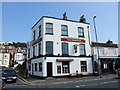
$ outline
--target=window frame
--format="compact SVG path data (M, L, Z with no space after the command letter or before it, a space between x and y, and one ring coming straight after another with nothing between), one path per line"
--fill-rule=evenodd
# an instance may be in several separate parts
M61 36L68 36L68 26L69 25L61 25L61 30ZM62 28L64 26L64 28L67 28L66 30ZM62 32L65 32L67 34L63 34Z
M83 44L79 44L79 49L80 47L79 51L80 49L80 56L85 56L86 55L86 51L85 44ZM81 49L81 46L82 45L84 46L84 49ZM81 50L85 53L83 55L81 52Z
M70 65L69 61L63 61L62 63L62 73L70 73ZM67 65L67 67L63 67L65 65ZM67 69L68 67L68 71ZM64 70L65 68L65 72Z
M35 63L35 71L37 71L37 63Z
M84 37L84 28L82 27L78 27L78 37ZM81 36L81 34L82 34L82 35Z
M80 63L81 68L81 72L87 72L87 61L80 61ZM85 62L85 66L84 64L81 64L83 62ZM84 71L82 70L85 69Z
M54 23L46 22L46 33L45 34L53 35L53 24ZM50 24L52 25L52 29L51 27L48 28L48 25L47 24L51 25ZM49 30L47 29L51 30L51 34L50 32L47 32Z
M39 72L42 72L42 62L39 62ZM41 66L41 67L40 68L40 66Z
M33 46L33 57L35 57L35 46Z
M39 25L39 36L38 37L42 36L41 35L41 25Z
M68 56L69 55L69 44L65 42L63 42L61 43L61 47L62 47L62 54L63 56ZM67 48L65 48L65 46L64 46L65 44L67 45ZM64 50L64 53L63 53ZM65 48L65 49L64 49Z
M39 43L38 46L38 56L42 55L41 54L41 43Z
M35 29L33 32L33 41L35 41L35 37L36 31Z
M53 50L54 52L53 47L53 41L46 41L46 47L46 55L53 55ZM47 43L51 43L52 45L52 46L51 48L49 44L48 46ZM52 53L48 53L49 51L47 51L48 50L50 50L52 48L51 52L52 50ZM48 47L48 48L47 49L47 47Z

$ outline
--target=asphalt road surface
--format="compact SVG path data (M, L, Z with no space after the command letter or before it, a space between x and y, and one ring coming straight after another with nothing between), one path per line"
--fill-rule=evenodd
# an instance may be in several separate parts
M62 83L56 82L58 83L52 83L50 82L49 84L49 82L46 84L39 83L34 85L31 85L24 82L18 78L18 79L16 83L10 83L6 84L5 88L120 88L120 78L116 77L115 77L108 79L109 78L105 79L99 79L101 80L97 79L91 80L86 81L88 80L83 81L79 81L75 82L76 81L70 82L67 81L67 80Z

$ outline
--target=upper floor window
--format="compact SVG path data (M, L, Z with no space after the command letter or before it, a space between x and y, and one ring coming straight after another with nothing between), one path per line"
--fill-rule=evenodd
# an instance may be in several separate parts
M78 27L78 37L84 37L84 28L82 27Z
M47 41L46 44L46 55L53 55L53 42L51 41Z
M68 43L62 43L62 55L68 55Z
M28 58L30 58L30 47L28 50Z
M35 55L35 45L33 48L33 58Z
M64 35L62 36L66 35L65 36L68 35L68 26L66 25L61 25L61 35Z
M100 55L104 55L104 49L103 48L99 48L99 53Z
M33 36L33 40L35 40L35 33L36 33L34 29Z
M39 27L39 38L41 35L41 24Z
M41 53L41 43L39 43L38 46L38 55L42 54Z
M80 44L80 55L86 55L85 50L85 44Z
M53 34L53 24L51 23L46 23L46 34Z
M111 55L116 55L116 49L114 48L108 48L108 54Z

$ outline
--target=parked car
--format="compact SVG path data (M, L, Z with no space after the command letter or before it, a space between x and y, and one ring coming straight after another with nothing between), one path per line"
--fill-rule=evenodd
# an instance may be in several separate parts
M2 74L2 80L5 82L16 82L17 79L17 75L15 70L13 69L5 69Z

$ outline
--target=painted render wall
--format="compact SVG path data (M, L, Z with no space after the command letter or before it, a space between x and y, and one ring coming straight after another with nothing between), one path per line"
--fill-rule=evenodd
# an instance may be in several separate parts
M62 71L62 62L57 62L56 59L67 59L69 58L67 57L58 57L60 58L52 57L47 57L46 59L42 58L35 59L32 61L30 62L34 64L33 65L36 63L42 62L42 72L36 71L34 69L34 75L36 76L40 76L47 77L47 62L53 62L53 67L52 65L53 71L52 69L53 73L53 76L60 76L69 75L69 73L65 73L57 74L57 65L60 65L61 67L61 73ZM76 71L77 69L79 74L81 72L81 68L80 61L87 61L87 72L92 73L93 73L92 65L92 61L91 58L76 58L70 57L69 59L74 59L74 61L71 61L69 65L70 65L70 73L76 73ZM28 72L30 73L31 74L32 74L32 70ZM39 67L38 65L37 70Z

